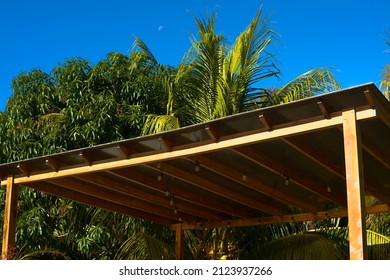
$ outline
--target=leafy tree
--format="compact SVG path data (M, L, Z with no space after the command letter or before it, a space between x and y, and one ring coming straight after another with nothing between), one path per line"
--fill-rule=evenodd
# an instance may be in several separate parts
M82 58L69 59L52 70L49 74L37 69L19 75L12 82L13 94L10 98L5 111L0 113L0 127L2 128L0 157L2 162L14 161L136 136L140 134L146 114L152 112L161 113L162 96L157 77L157 69L148 63L143 54L132 51L129 56L116 53L107 54L107 58L92 66ZM16 242L17 246L16 258L52 258L97 259L114 258L122 244L135 233L136 226L150 227L149 223L121 215L112 213L29 189L21 186L19 198ZM0 188L1 211L4 211L5 190Z
M385 95L388 100L390 100L390 63L385 65L383 70L382 71L381 75L382 79L380 86L384 95ZM390 46L390 33L387 34L389 39L387 40L386 41L387 45ZM387 50L387 52L390 52L390 50Z

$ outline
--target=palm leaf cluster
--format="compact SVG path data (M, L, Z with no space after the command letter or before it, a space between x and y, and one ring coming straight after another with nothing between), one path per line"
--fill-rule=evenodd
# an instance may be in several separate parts
M262 80L279 76L280 71L276 65L276 58L269 50L277 35L268 25L269 17L261 17L261 8L247 27L239 35L230 46L222 33L218 34L215 29L216 16L212 15L206 18L195 19L199 36L192 36L190 48L183 58L175 73L160 76L167 100L165 115L149 114L142 133L147 134L164 131L179 127L227 116L262 106L267 106L295 100L316 94L335 90L340 88L339 84L328 68L317 68L304 73L281 88L276 90L271 90L259 87ZM145 43L138 39L135 46L148 57L156 63Z

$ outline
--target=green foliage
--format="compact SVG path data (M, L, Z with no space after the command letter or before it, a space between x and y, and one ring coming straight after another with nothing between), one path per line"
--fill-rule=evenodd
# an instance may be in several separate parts
M143 260L163 260L176 259L175 253L172 246L169 245L160 240L153 237L145 233L141 232L132 236L126 241L123 244L119 250L115 258L118 259Z
M90 65L88 61L78 57L66 60L48 73L36 68L28 73L22 73L12 81L12 93L5 111L0 113L0 162L9 162L132 137L169 130L257 108L292 101L319 93L338 89L339 85L329 69L317 68L304 73L281 88L262 88L258 86L262 80L279 75L275 57L268 49L278 35L269 26L269 17L263 17L261 8L249 24L230 45L222 34L217 34L215 30L216 15L194 20L199 33L190 40L192 45L177 68L161 65L144 42L136 36L133 48L129 55L110 53L95 65ZM110 212L35 191L21 186L19 197L16 242L16 259L174 259L174 235L169 229L146 221ZM256 227L185 232L186 243L185 254L187 259L286 258L345 258L346 231L332 222L328 224L316 224L312 227L328 228L318 233L307 233L310 223L294 223ZM377 244L388 244L389 228L389 216L369 216L370 229L382 234L376 236L374 254L379 258L388 257L388 252ZM0 224L4 216L5 190L0 187ZM276 248L286 249L282 255L264 255L267 251L272 252ZM303 248L297 255L290 249L298 245L298 251Z
M176 71L159 76L167 101L165 115L149 114L144 127L143 134L155 133L226 116L261 107L292 101L325 92L336 90L340 88L338 82L329 70L325 68L317 68L309 71L299 76L280 89L273 90L256 87L262 80L279 75L275 57L269 50L271 43L275 42L276 32L269 27L269 18L261 16L261 7L256 15L245 29L235 40L232 45L228 44L223 35L215 32L216 15L212 15L206 18L195 19L199 36L191 38L191 46ZM146 58L150 60L150 64L159 65L145 43L138 39L135 43Z
M321 93L334 91L340 89L340 87L337 81L333 75L328 69L324 68L317 68L309 71L297 77L275 92L269 97L268 103L266 103L266 106L290 102L301 99Z
M382 81L381 79L380 87L383 93L388 100L390 100L390 63L389 63L385 65L381 73L381 75ZM389 47L390 45L390 32L387 33L387 38L386 43ZM390 53L390 49L386 51Z
M335 245L327 238L318 234L311 234L307 233L303 234L292 235L278 239L272 241L263 245L256 249L256 257L259 259L288 260L341 260L345 258Z

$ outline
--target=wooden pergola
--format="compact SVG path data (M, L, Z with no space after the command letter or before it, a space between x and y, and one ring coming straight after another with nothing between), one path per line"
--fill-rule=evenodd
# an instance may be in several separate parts
M183 258L183 234L185 230L209 228L246 226L297 221L307 221L341 217L349 217L350 259L365 259L367 248L365 214L390 211L390 104L374 84L370 83L285 104L251 111L163 133L136 138L0 165L1 185L6 187L6 203L2 249L2 258L7 259L15 246L15 239L18 186L22 185L40 191L168 226L176 232L176 254L178 259ZM365 196L374 196L379 203L372 206L365 206Z

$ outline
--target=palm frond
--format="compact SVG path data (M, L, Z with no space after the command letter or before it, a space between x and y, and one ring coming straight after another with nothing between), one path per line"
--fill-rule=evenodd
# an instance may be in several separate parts
M115 258L119 260L129 259L134 260L171 260L176 259L173 247L145 233L139 233L135 234L122 244Z
M343 255L333 242L332 242L327 238L319 234L306 233L304 234L298 234L285 237L269 242L259 247L253 255L260 259L277 260L340 260L344 259Z
M179 120L176 116L172 115L161 115L149 114L146 119L142 134L145 135L151 134L158 133L179 128L180 128L180 125Z
M158 64L159 64L157 60L156 59L153 54L148 47L145 42L138 37L137 36L133 36L135 37L135 40L133 44L133 49L139 48L138 49L140 50L145 54L147 59L157 65Z
M390 81L385 79L383 80L382 80L380 84L380 88L382 91L382 92L387 99L390 100Z
M273 105L278 104L289 102L322 93L324 93L340 89L340 85L338 83L336 79L329 69L325 68L315 68L297 77L288 83L284 86L278 91L274 94L269 102L269 105Z
M136 36L134 36L135 40L133 44L133 50L138 50L134 52L135 56L130 68L130 71L134 70L139 65L141 61L151 68L156 73L160 73L158 72L164 71L165 67L157 61L157 60L145 42Z

